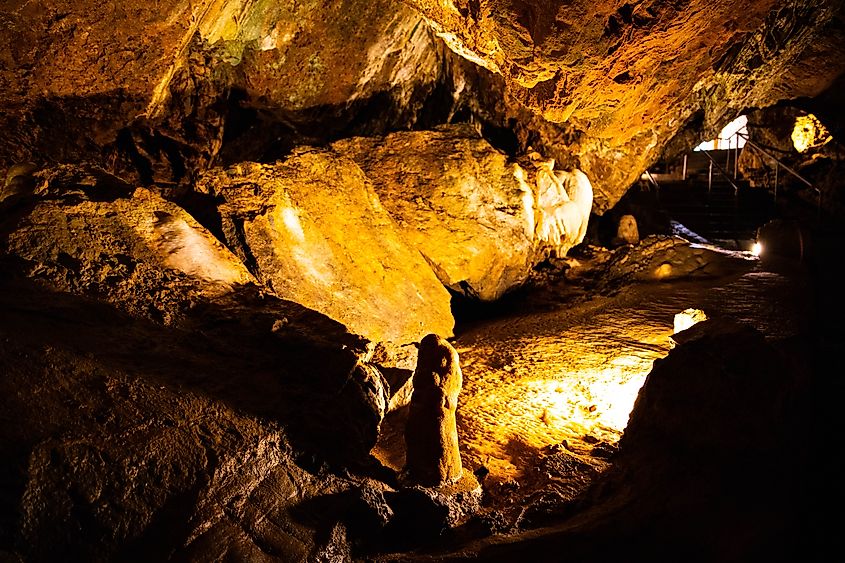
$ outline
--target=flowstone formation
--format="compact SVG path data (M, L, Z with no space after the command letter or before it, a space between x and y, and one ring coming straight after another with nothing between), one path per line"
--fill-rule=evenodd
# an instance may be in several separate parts
M462 385L462 376L457 352L446 340L431 333L420 341L419 360L413 377L414 387L405 433L406 453L405 475L410 483L433 487L455 482L462 477L462 467L457 434L456 417L458 398Z

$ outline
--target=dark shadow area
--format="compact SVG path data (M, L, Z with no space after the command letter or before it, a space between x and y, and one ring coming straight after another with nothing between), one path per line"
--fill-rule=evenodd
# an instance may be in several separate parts
M7 273L1 280L0 330L37 349L48 345L94 359L101 366L177 390L182 389L200 393L244 413L284 424L294 447L304 453L303 463L319 466L324 463L365 468L373 462L368 459L366 407L347 385L361 342L335 322L301 306L261 294L255 287L243 286L225 300L195 305L188 318L176 326L165 326L129 316L106 303L79 296L53 292ZM2 262L6 273L20 267L7 259ZM280 319L287 319L283 329L274 329Z

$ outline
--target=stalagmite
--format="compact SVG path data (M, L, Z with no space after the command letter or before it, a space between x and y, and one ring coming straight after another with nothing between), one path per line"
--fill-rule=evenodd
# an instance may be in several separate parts
M619 242L623 244L637 244L640 239L636 219L633 215L627 214L621 217L619 221L616 236Z
M413 376L414 389L405 433L406 453L405 475L411 483L427 486L438 486L457 481L463 475L459 450L456 423L457 400L462 386L462 375L456 350L444 339L434 334L429 334L421 340L417 366Z

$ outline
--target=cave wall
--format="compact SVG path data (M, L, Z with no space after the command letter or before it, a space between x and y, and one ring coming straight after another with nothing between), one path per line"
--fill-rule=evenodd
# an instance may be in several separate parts
M0 86L7 101L0 110L0 123L6 133L0 141L0 170L29 159L40 164L92 160L143 183L189 182L193 172L213 164L219 157L233 161L275 157L312 138L320 140L345 128L364 133L413 123L424 110L423 101L435 89L444 56L418 14L392 0L369 2L354 0L297 3L209 0L197 3L175 0L163 2L14 2L0 12Z
M0 86L7 102L0 110L0 171L22 160L48 164L89 160L107 164L110 171L142 183L190 184L196 172L215 164L252 160L271 162L300 144L322 144L347 135L380 135L396 129L423 128L454 120L475 120L497 146L511 154L533 148L587 174L595 188L595 212L604 213L663 152L683 151L746 109L820 94L843 72L843 9L839 2L706 1L588 2L489 0L479 2L408 0L404 5L393 0L277 3L260 0L165 1L156 3L53 0L36 3L16 0L0 10Z
M596 210L600 212L614 204L639 174L658 158L668 142L687 126L698 130L696 141L713 134L747 107L763 107L782 99L820 94L841 71L842 6L837 2L633 2L554 2L495 0L477 2L408 0L427 17L448 45L505 77L508 95L549 122L562 124L581 133L571 150L604 197L597 197ZM688 150L692 143L678 148Z

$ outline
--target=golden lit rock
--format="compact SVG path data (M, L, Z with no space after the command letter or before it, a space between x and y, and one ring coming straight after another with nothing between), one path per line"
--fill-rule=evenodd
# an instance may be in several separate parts
M453 325L449 295L419 253L409 247L379 200L371 184L354 162L331 152L303 149L296 152L285 161L274 164L245 163L226 169L212 169L199 181L199 189L223 198L224 202L220 207L227 244L256 272L257 277L280 297L301 303L346 325L350 331L374 341L415 342L432 331L451 336Z
M584 239L592 205L592 185L583 171L556 169L555 159L545 159L533 152L522 166L494 148L469 125L448 125L429 131L398 132L382 138L360 137L342 140L333 145L334 149L353 158L371 179L385 207L397 221L404 235L423 255L444 285L483 300L494 300L526 280L532 266L551 252L561 257Z
M636 219L633 215L627 214L621 217L618 224L616 237L622 242L626 244L634 244L638 243L640 239Z
M484 300L494 300L527 279L534 255L533 209L524 206L524 193L514 176L507 157L495 149L470 126L450 126L431 131L418 131L394 133L383 138L352 138L333 144L336 150L353 158L370 178L384 206L395 219L405 238L422 254L444 285Z
M796 117L794 127L791 136L792 141L796 150L802 153L806 152L812 148L817 148L822 146L833 140L833 138L830 133L820 121L812 114L807 114L809 115Z
M695 324L707 320L707 316L702 310L693 308L688 308L674 316L674 333L678 333L691 327Z
M524 180L525 174L522 170L516 169L515 174L526 193L532 194L532 213L535 226L535 235L538 247L545 252L551 251L558 256L565 256L571 248L582 242L585 237L593 202L593 188L585 173L577 169L571 171L555 170L555 159L543 159L537 152L529 155L533 164L535 182L532 190Z

